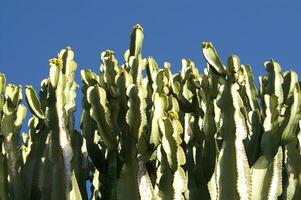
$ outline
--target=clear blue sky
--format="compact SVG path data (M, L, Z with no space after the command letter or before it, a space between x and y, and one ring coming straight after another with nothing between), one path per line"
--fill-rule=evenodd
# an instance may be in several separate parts
M78 64L78 69L90 68L98 73L100 63L99 59L101 51L108 49L114 50L118 59L122 63L123 53L128 48L130 34L133 26L138 23L143 26L145 34L143 53L144 58L149 55L153 55L161 66L165 60L171 62L173 71L178 71L181 58L187 58L192 59L202 72L204 67L204 60L201 54L200 42L205 41L212 41L224 62L230 54L235 53L241 58L241 63L252 65L256 80L258 83L258 76L265 73L263 63L271 58L279 62L284 70L293 69L301 76L301 1L293 0L230 1L215 1L211 0L203 1L154 0L150 1L138 0L133 1L69 0L54 0L50 1L34 0L2 0L0 4L0 71L6 74L8 81L23 85L31 84L38 90L40 81L48 75L48 59L55 56L64 47L71 46L75 52L75 58ZM78 70L76 82L80 83Z

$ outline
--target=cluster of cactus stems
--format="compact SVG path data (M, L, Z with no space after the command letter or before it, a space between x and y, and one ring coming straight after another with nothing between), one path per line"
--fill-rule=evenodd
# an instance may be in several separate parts
M136 24L131 35L130 47L124 55L124 63L119 66L113 51L107 50L101 54L100 74L87 70L81 70L82 112L80 122L81 131L75 130L74 119L76 91L78 86L74 79L77 66L74 60L74 52L69 48L63 49L57 56L49 61L49 77L41 82L39 94L30 86L25 86L25 95L28 107L32 115L28 122L28 133L19 133L26 115L26 108L22 103L22 87L10 84L6 85L6 77L0 73L0 199L101 199L105 200L126 199L164 200L197 199L241 199L245 200L278 199L301 199L301 92L297 74L292 71L282 72L279 64L271 59L264 64L267 74L259 78L259 91L255 86L250 65L241 65L238 55L230 55L226 66L222 62L211 42L202 43L203 55L207 64L202 75L191 60L183 59L180 72L173 74L170 69L170 63L165 63L161 69L152 57L143 58L141 52L144 35L142 27ZM87 188L87 181L91 181L91 188Z

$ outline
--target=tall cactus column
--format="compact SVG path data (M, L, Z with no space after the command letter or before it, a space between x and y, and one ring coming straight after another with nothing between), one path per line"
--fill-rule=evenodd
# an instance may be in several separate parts
M219 135L221 138L221 143L218 147L217 161L217 165L214 176L216 186L217 190L211 190L211 196L220 199L251 199L251 182L250 169L244 144L244 140L246 140L248 135L248 131L244 109L245 105L239 91L243 75L239 59L234 55L230 56L228 60L228 66L226 69L219 59L215 50L211 43L203 43L203 53L210 69L218 77L219 87L222 88L221 95L217 102L217 106L221 109Z
M258 183L253 185L253 199L271 198L275 198L280 196L284 198L295 198L294 195L298 194L298 190L294 191L294 188L297 188L297 177L299 173L296 164L300 158L296 155L297 145L292 149L292 145L297 143L298 139L300 141L297 137L299 129L299 122L301 118L300 112L301 104L301 96L300 87L297 74L292 71L281 73L281 68L279 64L272 60L270 60L264 64L268 75L260 77L260 94L263 110L263 133L261 141L261 155L254 165L252 171L253 182ZM285 171L289 177L295 174L296 176L296 182L290 181L284 186L283 175ZM287 158L288 154L296 160L296 163ZM291 171L291 169L296 169L296 171Z
M47 167L52 175L50 178L51 180L51 184L41 183L36 186L40 191L40 195L49 197L52 199L71 199L86 198L85 185L83 178L79 176L79 172L75 172L72 160L74 150L71 148L81 148L71 144L71 135L78 134L74 129L74 121L73 114L75 110L75 99L76 95L75 91L77 86L74 80L74 76L77 66L73 59L74 54L70 47L61 51L58 55L58 57L50 60L50 69L49 78L42 81L41 85L40 100L36 95L34 89L30 86L26 86L26 97L29 107L33 114L33 120L38 121L39 134L47 134L45 143L40 146L34 142L42 142L37 140L39 139L31 138L33 141L33 147L44 149L42 155L47 161ZM39 176L47 176L43 171ZM40 167L45 166L45 161ZM36 135L31 135L34 137L39 137ZM79 164L82 162L74 162ZM41 184L45 185L41 188ZM50 181L48 180L42 179L45 181Z
M84 110L82 117L82 125L83 133L87 141L87 150L92 153L91 158L97 171L99 171L99 177L94 177L94 186L99 185L101 188L94 188L94 191L100 190L102 199L140 199L138 183L138 155L142 144L140 139L146 137L143 135L146 124L146 117L145 113L146 103L146 93L145 89L142 85L142 72L144 63L141 58L141 49L143 38L143 32L141 27L138 25L134 27L131 39L130 49L126 52L125 57L126 62L122 67L118 67L113 51L107 50L101 54L101 65L100 69L101 73L99 76L87 70L81 72L82 78L84 85L82 90L84 94L83 104ZM98 197L93 195L93 199Z
M23 164L22 154L19 148L21 141L19 132L26 114L26 110L25 105L21 104L22 94L22 90L21 86L17 86L12 84L5 85L6 80L4 75L0 73L0 117L1 121L0 132L0 148L5 151L0 153L1 165L1 183L0 187L3 192L1 194L3 199L8 198L7 194L14 199L23 199L24 194L25 194L23 182L21 178L20 169Z

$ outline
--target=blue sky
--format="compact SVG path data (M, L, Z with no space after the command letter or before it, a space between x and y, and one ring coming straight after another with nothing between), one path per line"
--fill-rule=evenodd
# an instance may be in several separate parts
M265 74L263 64L267 60L271 58L279 62L284 70L293 69L300 75L301 69L300 49L301 45L301 5L300 1L282 1L272 0L250 1L199 1L157 0L149 1L137 0L133 1L67 0L37 1L29 0L25 1L3 0L0 4L0 71L6 74L8 81L23 85L28 84L38 89L40 81L48 76L48 62L49 58L56 56L59 50L67 46L71 46L75 52L75 59L78 64L78 69L90 68L94 71L99 72L100 56L101 51L108 49L114 50L118 59L122 63L123 53L128 48L130 35L133 26L138 23L143 26L145 34L143 49L143 57L152 55L161 66L165 60L171 62L173 71L178 72L181 58L191 58L202 72L205 63L201 53L200 42L205 41L212 41L225 64L229 55L233 53L240 57L242 64L251 64L257 83L259 74ZM76 82L80 83L78 70Z

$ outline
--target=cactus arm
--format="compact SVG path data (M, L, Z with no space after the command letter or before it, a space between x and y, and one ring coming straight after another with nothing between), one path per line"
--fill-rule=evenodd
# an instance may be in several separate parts
M27 156L25 164L22 171L22 180L27 183L23 186L25 186L26 198L24 199L29 199L34 197L38 197L37 191L39 191L38 187L35 187L34 180L34 178L39 177L40 182L42 182L40 176L41 178L41 169L43 165L42 158L41 160L42 155L46 158L45 152L43 155L43 147L42 147L45 143L47 134L41 134L41 133L38 128L39 124L39 118L35 117L33 117L28 120L29 136L28 147L30 150ZM40 169L36 175L37 168L41 168ZM44 188L44 194L46 193ZM49 172L48 169L47 172Z
M247 155L250 166L252 166L258 158L260 153L260 141L263 130L262 122L259 105L257 99L258 94L254 83L254 78L252 74L252 71L251 66L247 65L242 67L243 73L245 78L244 82L245 84L243 87L245 91L245 94L247 102L245 102L247 112L247 119L249 123L249 134L250 134L248 143L247 148Z
M266 105L265 114L266 116L263 123L264 131L261 141L261 148L263 156L263 160L266 164L266 166L270 163L271 163L273 159L277 152L279 143L281 138L281 133L277 132L279 127L279 121L278 115L279 117L279 112L277 108L278 106L278 99L276 95L272 95L270 96L266 94L264 97L265 107Z
M127 98L126 91L130 84L131 85L133 83L133 79L131 75L125 70L121 68L118 74L115 79L115 80L117 87L118 96L120 104L121 110L124 112L126 112L127 108Z
M9 112L10 111L6 108L6 104L3 110L3 114L4 113L2 117L1 124L1 135L6 136L4 137L8 137L8 135L11 139L13 133L14 127L14 117L13 113L8 114Z
M146 104L145 100L146 98L146 92L143 87L132 84L128 87L127 91L128 101L128 110L126 114L126 121L129 127L128 131L124 131L123 134L122 146L123 150L124 163L121 170L120 179L118 183L118 191L117 195L118 199L140 199L138 181L138 174L137 149L136 145L138 141L143 137L143 133L146 125L146 116L145 112Z
M63 61L59 59L51 59L49 62L50 67L49 74L49 79L51 84L54 89L56 89L59 79L60 73L62 69L63 65Z
M130 71L129 72L133 79L133 82L137 84L141 84L142 78L142 71L145 67L143 62L139 62L141 61L137 58L135 57L130 57L129 62Z
M89 156L93 163L94 167L96 167L95 171L97 172L101 172L101 174L104 170L104 161L105 159L104 150L99 148L98 139L96 139L100 136L97 134L97 125L95 121L93 120L89 114L89 111L91 107L87 100L87 90L90 85L93 85L98 84L98 79L97 75L89 70L81 70L81 78L84 85L83 85L82 89L83 95L82 102L83 112L81 116L80 128L82 129L82 135L85 137L86 141L86 145ZM100 189L100 182L99 184L93 183L93 185L97 188L94 188L94 191L99 191ZM95 182L99 178L98 176L100 175L94 175L93 181ZM99 185L99 187L96 186Z
M65 170L63 151L60 144L61 136L60 137L61 131L61 125L59 121L58 108L56 101L52 99L53 101L49 102L49 108L46 114L46 119L48 120L47 124L53 124L48 128L49 140L49 149L47 153L48 154L51 167L50 169L51 175L51 184L52 182L51 191L51 199L63 199L61 198L67 199L69 195L67 193L68 183L66 183L68 176L66 168ZM49 96L55 99L55 91L50 84L49 87ZM59 180L54 177L62 177Z
M202 43L203 55L204 57L207 62L212 68L213 70L219 74L225 75L225 68L218 56L217 52L216 51L211 42L204 42Z
M121 122L120 124L122 132L121 139L121 153L123 164L121 168L120 177L118 181L117 192L117 199L131 199L136 200L140 199L138 183L138 174L137 149L136 145L139 137L142 133L144 129L145 125L145 119L146 117L144 112L142 105L145 100L145 95L141 94L141 87L131 84L127 89L126 94L129 100L127 104L128 110L125 115L125 120L127 124Z
M5 90L6 86L6 78L4 74L0 73L0 120L1 118L2 112L4 104L4 96L3 94ZM1 121L0 123L0 134L1 132Z
M22 123L24 120L26 116L26 112L27 112L26 108L23 104L19 104L17 110L16 116L16 120L14 122L14 132L19 132L21 128L22 124Z
M206 169L204 175L206 179L207 183L210 179L214 171L215 167L216 148L215 144L215 140L214 138L217 131L215 122L214 117L215 117L214 108L214 102L211 95L212 93L209 88L207 77L205 79L205 76L202 80L200 94L202 100L201 105L202 108L204 112L204 117L202 123L202 128L204 133L205 141L204 140L203 159L204 169Z
M63 199L69 199L75 196L79 197L79 187L73 171L71 160L73 156L73 152L70 139L70 135L74 130L74 122L73 113L75 110L75 91L77 86L74 80L74 74L77 67L74 59L74 53L70 48L66 48L59 53L57 58L50 59L49 63L50 67L49 78L41 82L40 101L32 87L27 86L25 93L29 107L35 117L30 126L30 134L32 141L32 151L28 156L23 175L24 179L29 183L26 189L28 192L28 198L42 198ZM39 171L38 175L40 182L34 182L31 176L36 170ZM59 180L57 177L61 177Z
M152 144L156 147L158 146L160 142L159 139L159 126L158 121L160 117L164 116L164 108L166 104L166 99L163 95L155 94L154 96L154 100L156 103L154 106L153 116L152 118L151 131L150 140L150 144Z
M45 116L41 108L41 104L37 97L35 90L30 86L26 86L25 91L26 96L26 100L29 106L30 111L37 117L41 119L45 119Z
M61 50L58 55L58 60L62 60L62 73L66 75L66 76L70 78L70 80L74 80L74 72L76 71L77 67L77 66L74 60L74 53L71 47L66 47L66 48Z
M151 85L152 85L154 81L155 83L155 77L158 70L159 70L158 65L154 58L152 57L148 57L147 59L146 68L147 76L148 80Z
M162 147L167 157L167 161L170 168L174 171L176 171L178 166L177 159L177 142L173 136L173 131L174 131L170 121L167 120L169 119L160 119L159 122L160 131L163 133L164 133L162 137Z
M236 199L240 198L245 199L251 199L250 186L251 184L249 168L243 142L247 135L245 122L241 110L243 103L241 98L238 92L238 87L237 83L233 84L227 79L226 85L221 98L219 105L222 110L223 126L222 124L221 130L223 141L222 148L219 154L218 161L219 191L218 195L220 199Z
M81 77L82 81L84 84L89 86L94 85L98 83L97 79L98 81L98 79L97 75L93 72L92 72L89 70L81 70Z
M56 120L58 127L59 144L62 151L63 159L63 166L65 178L65 191L67 199L69 199L73 193L69 192L72 188L78 185L73 185L71 180L74 173L71 165L71 161L73 156L73 151L70 140L70 135L73 131L73 113L75 110L75 96L76 84L74 80L74 74L76 70L77 66L74 60L74 53L70 47L66 47L68 48L61 50L56 59L57 63L58 62L62 61L62 66L57 86L55 89L50 83L49 86L50 96L53 89L53 95L56 99L55 104L55 108L53 107L51 108L56 109ZM56 65L60 66L60 62Z
M246 95L249 101L248 101L250 106L253 111L260 108L259 107L257 100L257 93L256 88L254 82L254 78L252 74L252 71L251 66L247 65L243 67L242 67L245 78L246 76L245 81Z
M141 56L142 45L144 36L143 29L139 24L138 24L134 26L133 31L131 35L130 48L129 54L130 56L134 56L138 58L138 56Z
M262 136L261 143L262 156L256 161L252 169L252 176L253 188L252 186L253 199L274 199L281 195L282 191L282 182L281 178L282 164L282 149L279 147L282 134L280 127L283 122L283 118L280 113L284 102L282 86L283 82L283 78L280 73L281 69L280 65L272 60L265 63L265 67L268 72L268 76L260 78L260 83L261 87L260 92L263 99L263 109L265 118L263 124L264 132ZM289 116L289 111L285 113Z
M108 147L108 148L113 149L117 146L116 140L114 137L112 127L110 120L110 114L108 109L106 105L107 103L106 93L104 89L97 85L89 87L87 91L88 101L91 105L90 114L92 117L96 122L103 141Z
M265 63L265 67L268 73L268 77L262 77L260 82L261 88L261 96L263 100L263 108L265 116L264 123L263 121L264 132L262 136L261 145L263 156L261 160L263 165L265 165L265 168L271 163L274 158L276 154L282 138L283 138L283 144L287 143L292 137L291 133L286 132L284 137L282 137L284 126L290 121L289 125L296 126L295 119L290 117L290 111L285 109L283 93L283 88L284 80L281 74L280 75L281 68L279 64L272 60ZM298 96L296 96L295 106L299 104ZM283 118L283 110L285 115ZM295 110L294 112L299 112Z
M139 156L138 162L143 162L149 158L150 154L148 141L149 137L149 133L146 133L147 123L147 117L146 110L147 104L146 100L147 96L147 92L145 86L141 85L130 85L127 90L128 102L128 106L129 108L126 114L126 120L129 128L129 132L132 137L132 141L133 139L135 144L136 142L137 153L139 153L135 156Z
M126 120L128 124L129 128L129 131L133 138L137 140L141 137L144 131L147 122L146 121L146 115L145 111L146 105L145 98L146 100L146 93L145 89L141 86L130 85L127 90L127 95L129 99L128 104L129 108L127 113L126 116Z
M167 94L169 93L168 80L165 74L164 70L160 70L156 73L155 80L156 80L152 85L154 93L153 91L152 101L157 103L153 104L153 109L151 114L152 116L151 128L150 139L150 144L155 146L156 147L160 144L159 137L160 139L159 130L159 119L164 116L165 116L165 111L167 111L168 103L168 99ZM175 104L170 104L173 105Z
M131 36L130 44L129 53L128 59L125 61L129 62L127 63L126 64L129 70L129 72L132 76L134 83L140 84L142 80L142 70L145 70L146 60L142 60L142 56L141 56L143 40L144 37L143 28L138 24L134 26Z
M282 74L284 81L282 86L283 88L283 92L284 102L287 103L288 98L293 95L294 89L294 88L298 87L299 83L298 82L298 77L297 73L293 71L288 71L290 72L286 72L282 73Z
M22 90L21 86L17 86L12 84L8 84L5 88L4 96L3 101L4 102L0 117L1 117L1 129L0 131L1 137L4 137L4 146L2 149L6 152L7 160L7 171L9 179L8 187L8 191L11 197L18 200L23 198L24 192L24 186L21 178L21 174L19 170L22 167L23 163L21 151L18 150L20 139L20 134L19 132L26 114L26 109L20 102L22 98ZM1 99L3 94L0 94Z
M73 156L73 152L70 144L69 137L69 133L66 127L66 116L64 115L64 111L62 107L64 104L64 99L63 95L59 97L57 95L62 93L62 87L59 83L56 90L49 84L49 95L57 99L49 104L49 108L47 114L48 124L56 124L49 127L50 142L49 151L49 159L51 163L52 167L51 171L52 173L51 182L52 180L51 194L51 198L54 199L64 198L69 199L73 195L71 191L71 187L76 187L76 185L71 186L72 182L72 173L71 160ZM53 177L63 177L59 180Z
M270 60L264 63L266 70L268 73L268 80L266 89L269 95L274 94L278 97L278 105L280 106L283 102L283 92L282 85L284 81L282 75L280 74L281 70L281 66L276 62L274 60Z
M180 105L181 109L182 110L186 113L191 113L196 112L198 108L197 107L196 85L199 82L196 80L199 76L198 71L193 62L189 60L185 59L182 59L182 65L180 73L178 73L172 76L170 75L171 78L170 83L174 97L176 97Z
M260 155L261 145L260 146L261 140L261 136L263 132L261 117L259 110L254 110L256 111L250 111L248 117L249 115L250 124L251 128L250 132L251 132L250 140L247 147L247 155L249 163L250 166L254 166L253 165L256 161Z
M209 105L207 110L208 114L205 114L204 121L203 120L204 128L203 126L204 130L205 137L203 153L203 159L204 177L207 183L209 181L212 176L215 167L215 163L216 149L214 135L215 137L216 130L212 113L213 111L213 105ZM211 114L209 117L209 113Z
M293 102L289 109L287 107L285 114L284 113L285 118L281 125L280 130L283 130L281 141L281 143L285 145L286 144L293 140L296 136L295 133L298 126L299 119L301 119L301 94L300 89L298 92L296 88L293 93Z
M244 84L245 77L242 66L241 65L239 57L236 55L232 54L232 55L228 57L228 64L227 73L228 79L231 79L237 83L241 86ZM244 94L243 93L242 98L246 95Z
M115 85L115 78L117 74L119 71L119 69L117 65L118 63L116 59L115 60L114 52L110 50L106 50L105 52L102 52L101 57L101 62L100 71L102 72L102 76L101 74L100 78L104 84L103 85L104 89L108 92L108 95L115 98L116 96L117 98L117 93Z
M89 152L89 156L97 170L101 173L104 171L104 161L105 159L104 150L99 148L98 139L96 138L100 137L96 132L95 134L97 127L96 122L94 122L94 121L87 112L87 111L84 110L83 114L83 125L82 130L83 130L82 134L83 134L86 140L86 144L88 152Z
M184 199L184 194L187 189L187 178L184 171L182 167L186 162L185 154L181 146L180 146L182 142L181 135L183 133L183 129L179 121L178 116L178 109L168 111L168 116L159 119L159 126L160 132L162 136L161 139L162 143L161 150L161 155L159 155L159 159L161 159L161 167L157 170L161 171L162 175L160 176L159 187L159 196L163 199ZM168 186L172 185L172 188L168 188Z

